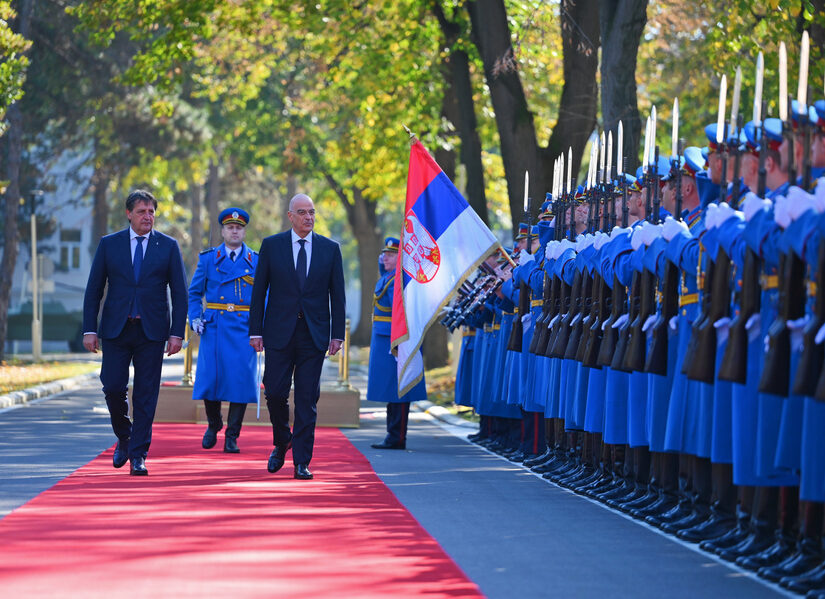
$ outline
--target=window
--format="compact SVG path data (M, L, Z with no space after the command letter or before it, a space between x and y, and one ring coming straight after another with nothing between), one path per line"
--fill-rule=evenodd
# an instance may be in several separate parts
M60 234L60 269L66 271L80 268L80 256L81 230L77 229L61 229Z

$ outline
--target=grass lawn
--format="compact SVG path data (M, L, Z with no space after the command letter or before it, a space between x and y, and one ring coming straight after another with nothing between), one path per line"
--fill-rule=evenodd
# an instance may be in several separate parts
M437 368L428 370L425 373L428 400L434 404L444 407L450 412L463 418L471 422L479 422L478 417L471 408L463 406L458 406L454 403L455 379L451 366Z
M45 362L35 364L12 360L5 362L0 362L0 394L4 394L9 392L29 388L44 383L97 371L100 367L100 363L88 362Z

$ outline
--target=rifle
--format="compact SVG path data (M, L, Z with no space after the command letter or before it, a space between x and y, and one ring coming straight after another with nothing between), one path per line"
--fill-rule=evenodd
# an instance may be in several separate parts
M825 243L820 242L818 253L817 270L815 280L808 283L816 286L813 314L813 318L805 325L803 341L803 351L794 377L793 393L806 396L817 396L818 382L825 358L825 345L815 343L815 338L819 330L825 323Z
M761 259L748 247L745 255L739 313L734 318L730 325L728 341L717 376L721 380L733 382L745 385L747 378L748 345L749 341L746 326L749 319L761 310L761 287L759 274L761 270ZM757 193L758 197L764 197L766 189L766 170L765 163L767 140L763 117L761 126L760 139L759 170ZM767 103L762 101L761 115L766 115Z
M806 297L804 284L805 266L801 259L792 251L780 257L780 279L778 316L768 329L768 348L759 387L760 392L782 396L788 396L790 382L790 333L787 321L800 318L804 314ZM810 164L810 130L806 110L804 114L800 113L798 117L805 136L805 163L803 173L803 188L807 190L810 186L811 173ZM793 133L789 146L789 156L793 151ZM789 180L794 183L796 174L794 169L794 178ZM793 167L789 164L789 177Z
M554 308L556 296L558 289L557 278L548 276L545 270L543 282L543 298L542 315L537 319L530 347L529 352L536 355L542 355L547 346L548 330L548 325L554 316ZM554 228L554 239L559 237L559 220L557 206L554 205L554 214L556 225Z
M594 285L594 294L591 306L592 310L588 320L589 326L586 330L587 334L586 342L582 344L583 348L580 361L586 366L593 368L600 368L598 361L603 334L602 324L611 312L612 307L610 303L611 293L609 286L597 270ZM606 173L603 189L603 196L605 203L603 210L604 217L603 226L603 231L607 233L610 229L611 212L615 213L615 202L613 202L612 173Z
M620 282L618 276L614 274L613 283L609 301L610 316L604 321L602 338L596 363L601 366L610 366L616 354L617 344L619 340L619 331L612 326L625 311L627 304L627 293L625 287ZM620 181L622 193L622 227L627 228L629 217L629 211L627 201L627 181L624 175L627 167L626 158L622 168L622 177Z
M640 291L638 301L638 310L628 329L628 342L623 364L625 371L644 371L647 345L646 333L642 330L645 322L655 311L656 275L645 269L641 273L634 273L634 278L639 274L640 278ZM655 148L655 162L648 186L648 197L653 196L652 212L647 214L653 224L658 224L660 199L659 194L658 165L659 150L658 144Z
M571 321L570 331L564 357L568 359L574 359L581 361L579 355L584 346L582 337L585 323L585 317L590 314L592 305L597 273L589 274L585 268L582 272L582 283L575 310L576 314ZM595 186L591 183L591 187L588 191L588 231L593 231L594 226L594 216Z
M668 357L669 323L672 318L677 315L679 306L679 294L680 272L679 267L667 260L662 286L662 299L660 309L651 329L651 341L646 360L644 370L649 373L663 376L667 375ZM674 218L681 221L682 205L683 201L681 184L682 176L680 157L683 145L681 138L677 143L677 154L676 159L673 163L676 192L675 213Z
M521 353L522 349L523 331L523 323L522 319L525 315L530 313L530 287L526 282L522 281L519 287L519 301L517 317L514 321L509 340L507 349L513 351ZM524 251L529 254L531 253L532 239L531 204L528 199L526 214L527 228L527 233L526 246Z

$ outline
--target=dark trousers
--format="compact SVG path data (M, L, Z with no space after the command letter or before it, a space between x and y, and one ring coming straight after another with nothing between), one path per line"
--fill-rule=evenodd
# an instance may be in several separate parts
M123 445L128 446L128 458L146 457L151 442L152 426L158 399L164 346L165 341L153 341L146 338L140 321L128 321L121 332L115 339L101 339L103 355L100 377L114 432ZM127 396L130 364L134 364L134 373L132 399L132 421L129 420Z
M387 403L386 423L387 435L385 439L385 443L392 444L405 444L406 439L408 418L410 407L410 402L402 402L398 403Z
M544 424L544 414L541 412L535 412L527 411L522 409L522 440L520 446L521 451L527 454L541 454L545 452L547 448Z
M240 433L241 428L247 404L230 402L229 406L227 430L225 436L237 439ZM223 428L223 421L221 411L221 401L207 400L203 399L208 422L208 427L213 430L218 431Z
M293 459L294 464L308 464L312 457L317 413L316 406L320 393L320 378L326 351L318 349L314 344L305 319L300 317L288 347L281 349L266 348L264 382L267 405L273 430L273 445L286 447L292 441ZM291 433L289 426L289 413L288 396L294 377L294 425Z

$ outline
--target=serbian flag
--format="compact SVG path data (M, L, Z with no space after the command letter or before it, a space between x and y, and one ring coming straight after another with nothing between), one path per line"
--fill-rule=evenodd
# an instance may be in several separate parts
M391 347L397 350L397 365L399 396L403 396L422 379L424 370L420 348L427 330L437 319L439 312L447 304L458 287L499 244L493 234L472 209L420 142L416 141L411 147L407 187L404 225L401 238L400 255L396 268L391 327Z

